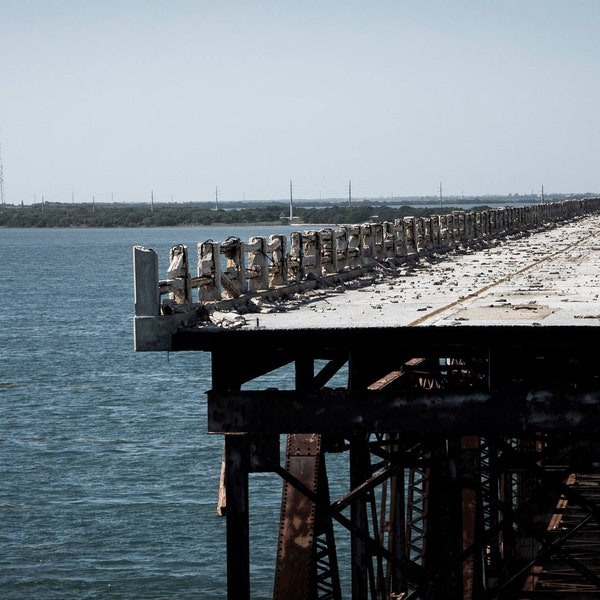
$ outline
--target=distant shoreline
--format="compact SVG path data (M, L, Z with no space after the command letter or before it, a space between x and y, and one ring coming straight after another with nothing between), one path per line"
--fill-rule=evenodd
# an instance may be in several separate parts
M187 227L193 228L212 227L220 228L231 227L248 227L252 226L263 227L283 227L308 226L312 227L325 226L333 226L338 224L308 223L295 221L292 223L275 221L273 222L247 222L231 223L189 224L161 225L121 225L109 226L87 225L67 225L63 226L57 225L32 225L28 226L16 225L0 225L0 229L146 229Z
M170 204L152 204L48 203L30 205L0 205L0 228L116 228L194 227L271 226L308 228L325 223L347 223L392 222L396 219L409 216L426 217L458 211L486 210L492 207L539 204L540 198L533 197L491 197L483 199L417 199L411 204L401 203L398 199L369 202L316 204L308 205L308 201L299 201L290 207L282 203L252 204L237 208L232 207L227 209L208 207L204 203ZM546 198L546 203L577 199L569 195ZM293 222L289 221L290 210L293 210ZM583 194L578 199L591 196Z

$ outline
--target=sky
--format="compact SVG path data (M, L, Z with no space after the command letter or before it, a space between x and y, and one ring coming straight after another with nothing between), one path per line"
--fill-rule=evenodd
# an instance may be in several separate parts
M600 192L600 0L259 0L0 0L0 142L6 203L61 202L140 202L153 197L158 202L220 201L288 199L291 180L295 198L347 197L350 180L353 198L437 195L441 182L444 195L530 194L544 189L546 193Z

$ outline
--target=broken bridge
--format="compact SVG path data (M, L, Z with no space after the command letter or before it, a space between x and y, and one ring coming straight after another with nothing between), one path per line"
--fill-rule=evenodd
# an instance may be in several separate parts
M248 479L254 472L269 471L282 477L282 496L278 540L274 540L273 599L341 599L337 529L348 530L352 599L456 599L600 598L600 346L600 199L590 199L398 220L392 223L355 225L260 238L198 243L197 268L191 273L187 247L173 246L166 278L159 280L157 255L150 249L135 247L135 346L138 351L208 351L212 358L212 387L208 394L209 432L224 435L223 492L219 507L227 521L227 593L230 600L251 598ZM348 480L342 497L331 497L326 463L332 453L346 457ZM287 365L293 367L293 389L248 388L262 376ZM253 349L233 360L231 347ZM283 456L280 451L281 436L287 436Z

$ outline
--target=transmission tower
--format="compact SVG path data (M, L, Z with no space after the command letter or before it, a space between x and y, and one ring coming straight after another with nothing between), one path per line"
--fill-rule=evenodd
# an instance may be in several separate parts
M5 194L4 189L3 168L2 160L1 147L1 143L0 146L0 204L5 207Z

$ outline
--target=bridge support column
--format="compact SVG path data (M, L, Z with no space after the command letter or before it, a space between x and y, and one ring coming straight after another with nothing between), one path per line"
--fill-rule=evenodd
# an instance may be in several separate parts
M225 455L226 473L225 480L227 504L226 512L227 526L226 540L227 544L227 600L250 600L249 538L248 485L248 453L245 435L225 435Z

